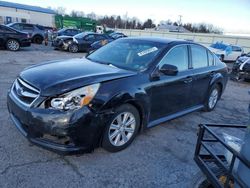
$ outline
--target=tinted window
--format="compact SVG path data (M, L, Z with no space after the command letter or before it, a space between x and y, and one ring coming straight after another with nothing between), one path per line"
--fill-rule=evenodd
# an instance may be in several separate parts
M214 65L214 57L212 53L208 51L207 50L208 56L208 65L210 66Z
M85 38L86 41L94 41L95 40L95 36L91 34L92 35L87 35Z
M75 35L79 33L78 30L72 30L72 35Z
M110 43L97 50L88 56L87 58L95 62L98 62L106 64L110 64L121 68L139 71L145 70L149 65L158 55L165 46L165 44L163 44L155 42L151 42L140 40L136 40L130 39L132 40L118 40Z
M32 25L24 24L23 25L23 30L33 30L33 26Z
M241 52L241 48L237 46L232 46L232 51L234 51Z
M178 68L178 72L179 71L187 70L188 68L188 53L187 46L185 45L181 45L183 46L178 46L173 48L166 56L164 56L159 65L160 65L159 67L160 69L162 65L167 64L176 66Z
M191 46L191 50L192 58L193 68L196 68L207 67L208 65L207 50L205 48L198 46L193 45Z
M96 40L102 40L106 39L104 36L100 35L96 35Z
M20 28L19 24L13 24L12 27L18 30L20 30Z

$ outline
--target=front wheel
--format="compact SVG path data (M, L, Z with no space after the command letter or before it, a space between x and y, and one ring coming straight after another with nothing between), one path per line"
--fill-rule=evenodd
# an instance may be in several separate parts
M119 107L115 110L115 114L111 117L111 119L106 127L104 132L103 134L102 147L108 151L113 152L117 152L124 149L130 145L134 139L138 131L140 123L140 117L138 112L136 108L130 104L126 104Z
M77 53L79 50L78 45L76 44L70 44L68 48L69 52L73 53Z
M14 39L9 39L6 44L7 49L11 51L18 51L20 49L20 45L18 41Z
M216 85L213 85L209 91L209 93L205 103L205 111L212 111L215 107L220 97L221 93L221 89L219 85L218 84L214 84Z

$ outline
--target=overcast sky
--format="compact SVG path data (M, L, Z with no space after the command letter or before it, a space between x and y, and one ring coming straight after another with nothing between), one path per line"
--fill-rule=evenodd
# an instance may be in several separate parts
M173 21L179 20L178 15L183 15L182 19L184 23L189 22L194 23L198 23L202 22L209 23L221 28L226 32L241 33L245 33L250 34L250 0L125 0L121 1L117 0L67 0L7 0L7 1L38 6L45 7L53 7L55 8L60 6L65 7L68 14L72 10L82 11L86 13L94 12L98 15L120 15L122 16L128 13L128 17L136 17L143 21L149 18L153 19L157 23L162 20L166 20L170 19Z

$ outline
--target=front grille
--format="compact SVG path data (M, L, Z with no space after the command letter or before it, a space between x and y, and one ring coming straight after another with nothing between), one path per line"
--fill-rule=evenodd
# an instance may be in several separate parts
M39 95L39 90L30 85L18 78L14 83L12 89L12 93L15 97L17 99L22 103L27 106L31 106L31 105Z

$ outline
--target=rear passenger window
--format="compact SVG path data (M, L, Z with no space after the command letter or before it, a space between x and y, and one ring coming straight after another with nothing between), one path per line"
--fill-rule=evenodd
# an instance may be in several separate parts
M191 48L192 60L193 68L198 68L207 67L208 65L207 50L205 48L198 46L192 45Z
M177 67L179 72L180 71L187 70L188 68L188 55L187 46L186 45L180 46L175 47L165 56L164 56L159 65L159 68L165 64L173 65Z
M212 53L208 51L207 50L208 56L208 64L209 66L213 66L214 64L214 57Z

